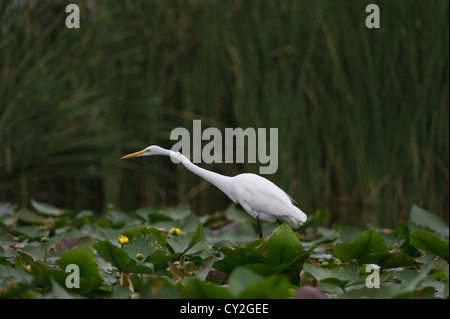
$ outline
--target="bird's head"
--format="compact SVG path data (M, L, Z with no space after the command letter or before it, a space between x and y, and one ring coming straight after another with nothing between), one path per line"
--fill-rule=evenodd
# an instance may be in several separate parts
M123 156L123 157L120 158L123 159L134 157L144 156L163 155L168 155L168 153L169 151L160 147L155 145L151 145L140 151Z

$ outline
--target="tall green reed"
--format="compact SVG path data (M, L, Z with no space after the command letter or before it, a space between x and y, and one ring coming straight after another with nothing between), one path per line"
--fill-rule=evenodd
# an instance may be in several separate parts
M192 119L202 119L203 127L277 127L279 131L279 167L277 173L268 177L292 195L307 213L328 206L333 216L329 222L390 225L404 216L414 202L444 216L448 208L448 118L448 2L380 1L381 29L371 31L365 27L365 6L371 1L266 1L263 5L252 2L170 1L154 0L115 3L79 1L82 18L80 30L71 30L64 28L64 5L57 1L19 6L3 2L0 6L2 33L0 44L0 169L1 175L0 200L27 204L32 197L64 206L102 209L108 202L125 211L145 205L165 205L187 200L200 215L224 208L230 201L207 183L165 159L119 161L120 156L151 144L170 147L169 134L174 127L192 128ZM259 164L200 164L226 175L257 171Z

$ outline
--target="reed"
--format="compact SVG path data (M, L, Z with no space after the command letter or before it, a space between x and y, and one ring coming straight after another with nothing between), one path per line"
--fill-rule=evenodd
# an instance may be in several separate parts
M365 27L365 7L371 1L265 1L263 5L250 1L177 1L155 0L111 3L104 1L79 1L82 19L78 31L65 28L63 20L65 5L59 1L31 2L1 2L0 7L1 36L0 44L0 200L28 205L30 197L65 207L103 209L109 202L126 211L145 205L160 205L188 201L196 212L203 214L227 207L229 200L206 183L163 159L120 161L119 156L151 144L170 147L169 132L176 127L192 128L192 119L202 119L202 124L217 127L277 127L279 131L279 169L270 179L296 198L305 212L329 206L332 222L359 224L395 225L397 220L405 218L414 202L448 219L448 178L449 32L448 1L378 1L381 11L381 29L371 30ZM258 171L255 164L214 164L202 166L224 174Z

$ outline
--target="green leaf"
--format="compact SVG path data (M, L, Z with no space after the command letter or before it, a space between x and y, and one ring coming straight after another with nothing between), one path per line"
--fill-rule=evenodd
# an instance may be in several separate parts
M206 237L205 235L201 224L199 224L195 230L187 247L183 252L183 253L187 253L188 251L191 253L197 252L201 250L209 248L208 247L206 241ZM192 247L197 246L194 248Z
M236 298L249 299L283 299L289 297L289 291L290 285L286 277L282 276L271 276L266 278L262 277L264 281L254 283L243 290Z
M298 255L289 262L284 263L277 265L273 265L261 263L255 263L249 264L242 266L251 270L260 275L267 276L281 273L285 273L292 270L296 273L294 275L297 280L294 281L299 280L298 273L301 264L305 262L309 258L313 251L318 245L313 245L309 250L300 252Z
M179 253L181 254L186 251L191 241L194 232L190 232L192 233L187 233L181 234L177 236L172 236L169 238L167 238L167 242L169 250L174 253Z
M154 270L155 272L158 271L166 269L168 266L168 260L175 261L173 260L177 260L180 258L181 254L175 254L169 255L169 253L161 250L156 250L145 259L145 261L150 263L153 264Z
M187 217L190 213L189 206L185 204L181 204L175 207L163 207L159 209L158 209L157 213L168 217L173 220L181 220ZM153 223L153 221L152 217L150 214L149 216Z
M11 234L11 235L21 237L21 239L27 238L32 240L37 239L48 233L47 231L44 231L38 227L34 225L18 226L14 227L7 224L0 220L0 228Z
M14 285L9 286L0 290L0 299L8 299L17 298L30 299L34 299L36 298L33 294L32 290L33 288L33 284L29 283L19 282L14 281Z
M195 277L199 279L204 281L207 277L213 266L216 257L212 256L206 257L208 258L203 259L202 263L198 269L195 274Z
M294 259L304 250L298 238L290 227L286 224L282 224L274 230L273 234L264 239L259 246L254 247L254 254L257 259L262 262L274 266L286 263L289 263Z
M87 227L90 238L91 237L96 240L107 240L111 241L120 245L118 242L118 239L121 234L120 230L114 229L109 229L111 228L106 229L102 228L94 229L88 229L91 227Z
M208 283L195 278L189 280L182 289L181 294L181 298L196 299L229 299L234 297L225 289L216 284Z
M440 237L444 240L449 240L449 228L445 221L438 216L415 205L414 204L411 210L409 222L410 232L420 227L424 230L434 233Z
M25 252L20 252L18 256L16 256L14 261L15 267L19 267L26 268L26 266L29 266L34 260L32 256L29 253Z
M397 225L397 229L394 234L395 234L397 238L403 241L401 247L404 252L409 255L413 255L416 250L410 243L410 233L407 221L400 221Z
M64 211L55 207L51 205L46 203L42 203L31 199L31 204L34 209L39 213L50 216L59 216L63 214L65 212Z
M108 221L112 223L111 227L116 228L133 226L141 223L141 220L121 211L109 210L106 215L105 217Z
M402 267L418 266L421 264L403 252L401 251L397 251L395 252L389 252L386 259L383 263L380 264L380 267L383 269Z
M15 228L15 231L26 238L33 240L41 238L43 236L48 234L48 232L43 230L38 227L34 225L28 225L26 226L19 226Z
M125 236L131 241L133 240L138 233L148 228L150 226L142 225L137 225L126 229L121 234Z
M346 242L351 242L361 235L364 231L360 229L353 226L349 226L346 225L342 226L337 226L337 230L339 234L341 241Z
M337 245L333 251L332 256L341 260L342 261L350 261L356 259L361 264L369 264L367 263L381 264L387 257L388 249L381 235L376 230L369 230L364 232L351 243L345 242Z
M329 211L326 207L325 209L319 210L317 211L313 214L309 216L308 217L307 221L303 224L302 224L301 228L316 227L320 226L324 222L329 219Z
M79 274L80 288L72 288L73 291L78 293L83 294L87 293L99 287L103 282L100 276L97 264L95 260L95 256L92 247L89 245L85 244L76 247L71 250L67 252L59 259L58 263L62 270L65 271L67 266L71 265L75 265L79 267ZM67 276L71 274L68 271Z
M279 299L288 297L288 293L290 285L285 276L275 276L265 277L250 270L246 265L235 269L231 274L229 280L229 291L238 298L256 298L260 299L275 298ZM268 266L262 264L257 265Z
M371 299L378 298L384 299L417 298L434 298L435 287L444 292L444 284L433 279L428 276L429 273L432 268L432 264L429 264L420 271L408 269L396 272L395 273L392 281L384 282L380 289L373 289L365 288L357 290L352 290L338 297L341 298L362 298L366 299L371 298Z
M339 235L337 231L335 229L331 229L319 226L315 228L314 233L318 235L318 238L317 238L309 243L311 244L315 244L328 243L334 242L338 239Z
M1 220L0 221L0 228L1 228L7 232L14 236L19 236L20 234L19 232L15 230L12 226L9 226Z
M219 260L214 263L214 268L228 274L235 268L239 266L255 263L258 261L255 256L251 251L265 239L261 238L248 244L244 247L237 246L227 247L226 246L220 249L221 253L223 253L225 257L223 259Z
M254 241L257 236L256 230L255 229L250 222L249 222L239 224L235 223L236 227L232 227L225 229L215 230L214 232L210 232L210 234L208 237L209 242L214 243L222 242L226 241L230 242L230 245L237 244L246 244Z
M259 239L250 243L244 247L239 246L223 247L219 250L226 256L222 259L214 262L214 268L225 273L230 273L237 267L241 266L253 272L263 276L267 276L292 270L299 269L301 263L308 259L312 252L317 246L313 245L308 251L304 251L302 246L299 240L295 234L287 225L283 224L277 228L271 236Z
M127 273L135 273L152 274L153 270L150 266L146 265L138 265L135 260L131 259L129 256L122 248L115 246L108 241L102 241L94 244L93 247L97 250L97 254L110 263L121 271Z
M167 239L167 242L170 247L172 252L184 254L189 253L195 253L199 251L208 249L206 237L203 231L201 224L198 224L197 228L192 232L176 236L171 236L173 237Z
M51 279L51 284L52 290L48 293L43 296L44 299L79 299L83 298L80 295L72 293L69 292L60 285L57 281L52 278ZM77 288L72 288L73 292L75 292Z
M243 290L256 283L264 281L264 277L257 274L245 268L238 267L230 274L229 283L229 291L235 296L239 295Z
M32 278L22 267L18 267L14 268L13 267L0 264L0 288L4 288L6 286L8 282L23 283L30 283L32 279Z
M155 227L148 227L148 226L141 230L132 237L133 239L127 236L130 240L130 243L123 248L131 258L137 261L136 254L142 254L145 259L150 255L156 250L167 251L166 246L166 236L164 231L156 229ZM128 230L123 233L128 234L131 232Z
M394 278L401 282L401 287L398 292L405 293L415 291L423 281L427 279L429 273L432 268L431 264L423 267L421 271L412 270L406 269L402 271L396 272Z
M67 278L70 274L69 272L67 273L59 267L50 267L36 262L32 262L30 266L31 266L31 273L34 279L33 283L37 286L45 287L47 288L51 288L52 284L51 285L52 280L58 281L59 285L64 286Z
M131 212L132 215L138 217L142 219L146 222L149 222L149 214L150 214L156 211L156 208L154 207L142 207L133 212Z
M449 262L449 241L444 242L441 238L431 233L425 231L419 230L414 230L411 234L410 244L416 248L433 254L440 257Z
M169 221L173 221L173 220L170 216L156 212L152 212L154 213L149 213L147 216L150 220L152 224L156 224L161 225L161 222Z
M303 266L303 270L308 273L312 275L315 279L321 282L326 283L337 285L343 289L348 286L363 281L363 279L359 275L356 263L348 266L329 269L317 266L311 264L305 263Z
M181 291L179 287L173 285L167 278L161 277L148 277L143 283L141 287L140 294L140 298L145 299L171 299L180 298Z
M280 264L280 265L273 266L263 263L253 263L249 264L240 266L262 276L268 276L280 273L281 272L286 269L289 265L289 263Z
M46 218L39 214L35 212L27 210L28 209L21 209L17 212L17 216L20 221L24 223L31 224L38 224L42 223L42 221L46 219Z

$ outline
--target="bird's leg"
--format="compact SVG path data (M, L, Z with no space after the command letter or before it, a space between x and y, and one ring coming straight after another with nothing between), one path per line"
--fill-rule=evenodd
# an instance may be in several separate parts
M257 224L258 224L259 234L259 238L262 238L263 237L263 233L262 232L260 223L259 216L256 216Z
M277 217L276 219L280 226L281 224L282 226L282 223Z

